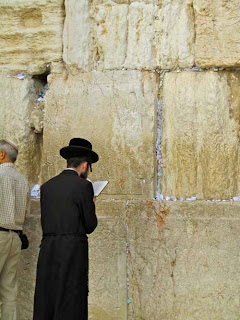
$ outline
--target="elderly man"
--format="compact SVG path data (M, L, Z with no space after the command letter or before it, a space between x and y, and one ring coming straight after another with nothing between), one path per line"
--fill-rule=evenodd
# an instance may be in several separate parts
M93 232L97 225L97 218L95 212L94 195L92 183L86 180L88 171L92 164L98 161L98 155L92 150L92 146L90 142L84 139L79 138L75 138L70 141L69 146L62 148L60 151L61 156L67 160L67 167L64 171L41 186L41 221L43 232L43 238L39 255L35 295L34 314L34 320L88 320L88 239L87 235Z
M19 237L19 233L23 228L26 214L29 209L30 191L29 185L27 179L14 168L14 162L16 161L18 154L18 148L13 142L6 140L0 140L0 295L2 320L13 320L17 319L17 263L18 263L21 250L21 241Z

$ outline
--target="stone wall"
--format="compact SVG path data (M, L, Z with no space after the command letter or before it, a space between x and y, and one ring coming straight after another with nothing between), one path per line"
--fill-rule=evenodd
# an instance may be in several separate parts
M93 167L92 180L109 179L109 185L97 200L98 228L90 238L90 320L154 320L222 320L239 320L239 257L240 248L239 201L239 174L240 74L239 70L240 52L239 38L240 20L239 1L181 0L118 0L114 1L96 0L0 1L2 27L0 33L0 96L1 100L0 137L10 136L20 144L19 170L28 176L31 183L42 182L59 173L66 166L58 150L76 136L90 139L101 160ZM19 302L22 320L31 320L37 256L41 236L39 202L33 200L31 213L26 228L32 246L22 254L20 266L20 289Z

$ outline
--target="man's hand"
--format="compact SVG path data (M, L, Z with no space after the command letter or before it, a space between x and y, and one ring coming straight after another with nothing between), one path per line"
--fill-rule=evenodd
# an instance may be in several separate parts
M93 202L96 203L96 195L93 199Z

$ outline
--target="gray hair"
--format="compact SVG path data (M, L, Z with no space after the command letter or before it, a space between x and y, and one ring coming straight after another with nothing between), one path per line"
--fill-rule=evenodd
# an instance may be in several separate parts
M4 140L0 140L0 151L5 151L6 154L9 159L14 163L16 161L18 154L18 150L16 149L10 144L6 141Z

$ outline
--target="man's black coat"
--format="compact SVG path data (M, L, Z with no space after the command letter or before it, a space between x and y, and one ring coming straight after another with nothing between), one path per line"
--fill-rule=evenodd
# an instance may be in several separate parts
M34 303L34 320L86 320L88 317L88 240L87 235L93 232L97 225L97 220L93 198L94 197L92 184L88 181L78 176L76 172L72 170L64 170L64 171L41 186L41 220L43 235L39 256L37 270L37 276Z

